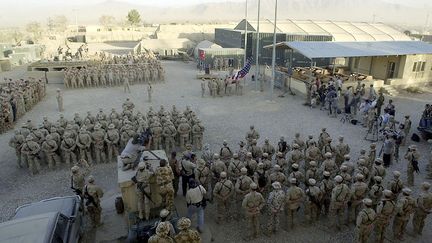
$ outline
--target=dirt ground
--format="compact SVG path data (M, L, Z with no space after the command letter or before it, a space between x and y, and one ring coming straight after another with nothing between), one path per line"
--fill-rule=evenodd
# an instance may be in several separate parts
M268 137L274 145L282 134L290 142L293 138L295 133L300 132L303 138L312 133L317 138L322 127L327 127L329 132L334 138L344 134L346 142L351 146L351 157L357 159L361 148L368 148L370 142L363 140L366 132L364 128L342 123L337 119L328 117L324 111L308 108L302 105L304 97L300 95L279 98L280 91L276 90L276 94L273 102L268 101L267 93L253 92L254 83L247 82L244 95L219 98L201 97L200 82L195 79L196 71L194 63L172 62L163 62L166 72L166 83L155 84L152 103L147 103L147 94L145 85L133 85L131 94L123 93L122 87L72 90L64 90L64 105L66 118L71 118L76 111L85 116L85 111L91 111L94 115L101 106L106 113L113 107L119 111L124 100L128 97L136 104L136 110L147 111L150 106L158 110L161 104L170 109L174 104L183 111L188 104L201 119L206 129L203 143L209 143L213 151L217 151L222 145L223 140L227 140L232 149L237 150L239 141L243 139L250 125L254 124L261 135L260 144ZM7 220L13 215L14 209L20 205L50 197L73 194L69 187L69 170L65 167L57 171L45 171L39 175L31 176L24 169L17 169L15 152L7 145L13 131L0 135L0 166L0 222ZM113 201L119 193L116 181L116 167L114 163L98 165L91 169L97 183L106 191L102 203L104 225L95 231L89 230L86 234L85 242L123 242L121 237L127 234L124 218L116 214ZM253 242L350 242L354 239L354 227L344 227L339 233L328 228L329 222L325 217L312 226L307 225L302 209L295 220L297 225L294 230L282 231L278 234L269 238L262 235ZM206 227L203 237L205 242L209 242L212 235L214 242L239 242L246 235L247 225L242 218L219 225L215 225L215 205L209 205L205 214ZM397 112L396 119L402 121L404 114L412 115L413 127L417 126L424 105L432 99L432 95L428 93L417 95L403 94L399 97L393 97ZM51 121L59 119L56 109L55 90L63 87L59 85L49 85L47 97L17 122L18 126L29 118L35 123L41 122L43 116L48 116ZM420 164L421 173L416 176L415 196L419 191L419 184L424 180L426 173L425 169L428 152L428 143L422 142L418 144L422 156ZM413 237L411 222L407 228L406 242L429 242L432 236L431 217L429 217L422 237ZM390 178L391 171L397 169L402 172L402 179L406 180L406 160L392 165L386 180ZM186 214L185 199L181 195L176 197L176 205L181 216ZM266 226L267 217L263 217L261 227ZM389 226L387 238L391 240L391 230ZM405 146L401 150L401 157L406 152ZM282 220L283 228L286 220Z

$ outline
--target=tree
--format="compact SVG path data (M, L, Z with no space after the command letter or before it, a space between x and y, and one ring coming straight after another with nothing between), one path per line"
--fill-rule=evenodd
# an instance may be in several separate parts
M136 26L141 22L141 18L139 12L135 9L128 11L127 19L130 24L134 26Z
M33 40L35 41L39 40L42 36L42 32L43 32L41 25L39 22L30 22L26 27L26 31L32 34Z
M102 15L99 19L99 23L107 29L109 29L113 27L115 23L115 17L107 15Z

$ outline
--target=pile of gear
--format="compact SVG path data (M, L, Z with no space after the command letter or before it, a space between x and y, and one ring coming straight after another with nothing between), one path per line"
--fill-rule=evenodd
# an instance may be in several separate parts
M66 88L72 88L99 87L114 86L139 83L152 83L165 80L165 72L159 60L158 60L147 55L129 55L124 57L117 57L115 56L110 59L106 58L100 61L94 61L86 68L84 67L80 69L76 68L69 68L64 70L64 84Z
M41 80L37 80L33 78L30 78L27 80L22 79L18 80L6 79L5 77L5 82L0 84L0 110L1 108L0 117L0 134L12 128L16 120L23 116L27 112L32 109L34 105L35 105L45 97L46 93L46 84Z
M225 140L219 153L213 153L206 145L201 159L190 159L186 155L173 170L186 171L181 173L182 181L186 178L188 167L194 167L192 176L208 191L207 198L215 201L217 212L217 223L223 223L233 218L239 220L243 208L250 229L248 239L257 238L260 227L261 216L266 211L268 224L264 233L269 235L279 230L280 217L286 210L288 229L294 227L296 216L302 208L308 222L312 224L325 215L331 219L332 226L338 229L344 224L356 224L356 236L359 242L366 242L374 228L377 241L382 242L388 225L393 221L393 236L402 240L407 223L412 215L415 234L421 234L426 216L432 211L432 193L428 192L430 183L422 183L422 191L417 201L411 196L412 190L405 186L414 186L414 173L413 164L420 162L420 156L415 146L411 145L406 155L408 180L406 184L400 179L401 173L397 170L390 176L376 150L376 144L372 143L368 152L362 149L358 158L354 159L350 157L350 146L344 142L344 137L339 137L337 144L333 145L331 137L324 127L317 140L310 134L305 142L298 133L290 144L282 137L275 147L266 138L262 146L258 146L259 134L252 125L245 138L248 143L240 142L238 151L231 149ZM383 183L388 176L388 184ZM175 179L178 183L179 176Z
M49 121L48 117L44 117L41 125L35 126L30 119L16 130L9 143L11 147L15 149L19 168L28 167L32 174L41 171L41 161L46 162L49 169L57 168L63 163L67 164L76 163L78 158L85 160L90 164L108 163L115 160L131 138L138 134L150 132L152 140L151 149L164 149L170 152L178 146L185 148L187 144L193 143L197 149L201 148L204 129L195 112L188 106L184 112L178 111L174 104L171 111L166 110L163 106L156 113L151 106L147 113L134 112L135 105L127 98L123 105L123 110L120 114L113 108L108 115L101 108L95 117L89 110L84 118L76 112L72 120L67 120L62 113L56 122Z

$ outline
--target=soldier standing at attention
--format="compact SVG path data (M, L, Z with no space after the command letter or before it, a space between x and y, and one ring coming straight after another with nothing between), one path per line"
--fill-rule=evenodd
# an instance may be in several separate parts
M333 189L331 194L330 213L333 219L333 222L337 229L340 230L341 222L343 218L348 201L350 197L350 191L347 185L343 183L343 178L339 175L335 177L336 186Z
M101 225L101 213L102 209L100 204L100 200L103 196L104 194L102 189L94 183L95 181L93 176L89 176L87 182L88 180L88 184L84 187L84 194L87 201L86 202L87 210L92 223L93 227L97 227Z
M156 180L159 187L159 191L160 195L162 198L162 203L165 207L166 208L171 211L173 209L174 201L173 203L174 197L174 189L172 183L174 176L173 172L170 166L167 166L167 164L166 160L162 159L161 161L160 159L160 165L155 174L156 174Z
M394 240L395 239L402 240L405 238L403 238L406 227L411 215L414 211L416 206L416 203L414 198L410 196L412 192L410 188L404 188L402 191L402 197L397 201L396 208L396 214L394 218L393 225Z
M356 224L356 234L357 242L362 243L367 243L372 232L373 226L373 224L376 218L376 213L372 207L373 206L372 202L373 201L368 198L363 199L363 201L365 208L361 211L360 211L357 217Z
M290 184L291 184L286 193L286 198L285 196L286 201L286 205L287 209L286 214L288 218L288 222L292 230L294 227L294 215L298 210L303 200L305 195L303 190L299 187L297 185L297 181L294 177L290 179Z
M393 193L389 190L385 190L383 191L384 197L378 205L377 208L377 212L376 210L377 215L374 228L375 234L376 242L383 243L384 241L385 232L387 227L390 223L390 219L391 219L395 211L395 203L392 199L393 197Z
M57 93L56 98L58 107L58 111L61 112L63 112L64 108L63 110L63 96L60 89L57 89Z
M257 191L258 187L256 183L251 183L250 185L251 191L245 197L242 202L242 206L245 210L245 214L249 224L251 234L245 239L253 239L258 237L260 225L259 221L259 217L261 213L261 210L265 204L265 201L262 195L258 192Z
M282 188L281 184L277 181L272 183L273 190L269 195L267 202L269 209L268 213L269 213L270 218L268 222L268 230L267 234L269 235L273 233L277 233L279 229L280 220L280 216L284 209L285 205L285 193L282 189Z
M175 242L178 243L200 243L201 241L201 237L199 233L196 230L190 229L191 225L191 220L187 218L183 217L181 218L180 218L177 224L177 228L181 231L174 237Z
M427 182L423 182L421 186L422 192L417 199L417 207L414 214L412 222L413 222L414 232L419 235L422 235L422 233L426 218L428 214L432 213L432 194L429 190L431 185Z
M232 201L232 197L234 193L234 186L232 182L228 179L227 178L227 173L225 172L221 172L220 175L220 181L216 183L215 187L213 191L213 195L216 200L217 206L217 218L216 223L220 224L224 218L226 222L227 221L229 220L229 210L230 202Z

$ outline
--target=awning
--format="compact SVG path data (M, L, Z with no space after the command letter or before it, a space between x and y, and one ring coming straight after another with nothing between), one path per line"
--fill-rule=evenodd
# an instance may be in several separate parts
M385 56L413 55L416 54L432 54L432 45L421 41L382 41L360 42L332 42L310 41L298 41L294 42L283 42L275 44L277 49L291 49L300 53L309 59L322 58L331 58L354 57ZM274 45L268 45L263 48L272 48Z

